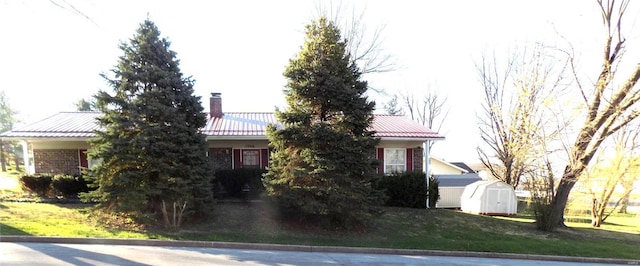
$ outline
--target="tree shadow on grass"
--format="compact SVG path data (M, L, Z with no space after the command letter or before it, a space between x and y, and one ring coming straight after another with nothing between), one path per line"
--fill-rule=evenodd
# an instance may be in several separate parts
M27 235L31 235L31 234L11 226L7 225L3 223L0 223L0 237L1 239L3 235L18 235L22 236ZM4 208L2 207L6 208L6 206L3 206L1 203L0 205L0 209Z
M0 237L1 239L2 235L30 235L30 234L14 227L10 226L0 222ZM0 209L7 209L10 208L4 205L5 204L0 203Z
M592 221L590 218L582 217L566 217L565 220L565 222L576 223L580 223L591 224L591 220Z

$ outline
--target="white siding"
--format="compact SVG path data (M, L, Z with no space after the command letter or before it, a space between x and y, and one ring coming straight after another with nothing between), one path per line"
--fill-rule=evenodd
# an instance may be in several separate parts
M430 158L430 170L431 174L438 175L457 175L464 174L464 172L457 168L453 167L438 160L434 160L433 158Z
M461 196L465 188L466 187L440 187L439 190L440 199L437 201L436 208L461 208Z

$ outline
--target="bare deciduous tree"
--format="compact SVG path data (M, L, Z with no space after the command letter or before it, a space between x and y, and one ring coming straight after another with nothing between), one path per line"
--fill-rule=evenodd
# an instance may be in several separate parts
M441 130L445 120L447 118L449 111L448 107L446 106L448 97L443 97L439 94L432 90L428 90L422 99L422 106L418 105L420 108L417 109L418 117L418 121L429 128L434 130L438 132Z
M640 76L640 62L632 69L626 79L616 84L617 68L625 51L626 40L622 28L624 16L630 1L597 0L606 34L603 46L602 63L598 76L591 90L587 91L588 85L584 84L576 77L577 84L581 91L587 111L584 115L584 122L578 131L570 150L570 156L559 183L554 197L551 203L552 224L551 230L559 226L564 226L564 213L571 190L582 175L604 140L632 121L640 115L640 110L636 104L640 99L640 90L636 89L636 85Z
M407 111L411 119L437 132L440 132L449 112L449 108L447 106L447 96L444 97L434 90L430 89L423 94L421 98L417 99L414 94L409 92L405 93L399 93L402 104ZM428 147L430 150L435 142L430 142ZM397 98L398 94L393 96Z
M484 90L483 115L479 117L480 136L486 147L478 147L478 154L481 161L493 176L516 188L525 174L529 173L530 178L534 178L539 174L547 177L548 160L539 158L546 158L548 144L565 126L562 122L556 120L552 107L552 102L565 91L564 73L568 63L557 60L548 49L538 44L534 49L521 53L515 52L508 57L504 65L499 64L495 54L491 60L484 55L481 62L477 67L480 81Z
M316 15L319 17L325 17L330 20L339 27L343 38L347 40L346 44L351 56L351 60L357 64L363 74L374 73L387 72L395 70L395 64L393 56L385 50L383 46L384 40L382 37L385 25L381 24L372 29L367 26L364 21L365 11L357 11L353 6L350 11L340 2L334 6L332 1L325 2L320 0L316 6ZM327 6L322 4L328 3Z
M56 6L60 8L68 11L74 14L82 17L88 20L94 24L94 25L98 26L98 24L90 17L83 12L73 4L66 0L49 0L49 2Z
M549 206L555 195L555 176L553 167L549 158L549 156L545 156L540 159L535 161L539 164L533 167L532 170L525 173L524 187L531 193L530 197L532 209L536 220L536 228L543 230L550 230L546 227L551 223L547 220L551 217Z

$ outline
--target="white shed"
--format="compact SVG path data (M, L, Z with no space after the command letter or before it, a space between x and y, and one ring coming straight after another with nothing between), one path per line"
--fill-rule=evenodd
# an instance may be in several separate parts
M508 216L517 214L517 200L514 189L508 184L498 180L484 180L482 181L478 181L465 187L461 197L461 207L462 211L470 213L486 215L501 215Z

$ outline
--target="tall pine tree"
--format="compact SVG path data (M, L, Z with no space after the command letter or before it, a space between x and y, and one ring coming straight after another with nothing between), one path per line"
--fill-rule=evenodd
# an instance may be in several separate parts
M264 180L268 195L278 203L281 209L290 217L297 217L306 221L316 221L330 227L344 227L365 223L376 209L380 199L369 184L375 173L374 149L379 141L369 129L375 104L366 98L367 82L360 79L362 74L355 64L351 63L339 30L333 23L322 18L306 26L306 41L298 55L292 59L284 74L288 81L285 92L288 109L276 112L277 119L285 126L281 129L273 125L268 128L267 135L274 150L269 170Z
M120 57L117 65L111 70L113 77L103 76L113 88L114 95L101 91L95 96L97 105L104 115L97 120L102 129L96 132L97 138L91 141L92 147L90 158L102 160L100 164L89 172L99 186L94 194L99 198L102 207L108 210L136 214L143 212L158 212L164 200L170 207L174 202L182 206L185 202L190 214L205 214L212 197L209 180L209 162L206 156L207 145L205 138L198 130L205 126L206 118L199 97L194 96L193 81L190 77L183 77L175 52L169 49L170 42L160 36L160 32L152 21L146 20L141 24L133 38L127 43L119 45L124 54Z

